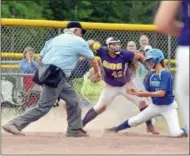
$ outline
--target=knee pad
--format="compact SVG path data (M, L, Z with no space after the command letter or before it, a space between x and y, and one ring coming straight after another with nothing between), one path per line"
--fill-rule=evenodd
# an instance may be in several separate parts
M96 113L100 114L104 112L105 111L107 107L105 106L103 106L99 108L93 108L96 112Z
M147 103L145 99L141 99L140 101L139 99L139 106L138 104L139 109L141 109L147 107Z
M134 117L128 120L128 122L129 126L134 127L138 126L139 124L139 123Z
M100 114L106 110L106 106L102 107L99 111L99 115Z

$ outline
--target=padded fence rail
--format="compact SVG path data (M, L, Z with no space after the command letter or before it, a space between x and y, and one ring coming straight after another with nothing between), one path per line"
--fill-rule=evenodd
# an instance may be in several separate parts
M1 79L5 82L2 82L6 84L6 80L14 86L13 79L15 79L18 81L15 85L19 86L25 90L24 85L30 84L30 78L24 81L23 77L29 77L28 73L24 75L20 73L20 67L19 63L23 57L23 51L25 47L29 46L35 49L35 58L37 58L40 51L44 45L45 41L53 37L62 33L68 21L58 21L36 20L10 19L2 18L1 39L1 69L2 75ZM163 50L168 67L175 75L175 50L177 46L178 39L176 37L172 37L158 33L156 31L156 27L153 25L131 24L122 24L100 23L81 22L84 28L88 30L84 37L86 39L84 40L93 39L97 40L103 44L105 44L105 38L112 36L116 37L120 39L122 44L122 48L126 48L127 42L132 40L136 42L138 49L139 47L139 39L140 35L145 34L149 37L150 43L151 46ZM91 98L93 93L89 93L93 90L93 85L87 82L84 75L90 69L90 65L87 60L82 60L84 61L79 62L75 71L68 80L69 83L74 86L77 92L82 99L93 100L97 100L98 95L101 90L101 85L99 88L99 92L95 93L94 98ZM12 91L13 92L18 92L17 90L13 90L10 86L3 89L4 93L1 93L1 98L3 99L4 94L13 95ZM83 85L91 85L88 93L82 93L83 83L86 83ZM7 99L14 103L15 100ZM32 89L33 87L29 88Z

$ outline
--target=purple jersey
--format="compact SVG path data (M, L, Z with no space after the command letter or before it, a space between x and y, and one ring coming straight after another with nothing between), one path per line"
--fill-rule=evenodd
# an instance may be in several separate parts
M134 57L134 53L129 51L121 50L121 53L114 58L111 58L109 54L108 53L107 49L103 47L102 47L98 50L97 51L97 55L101 58L102 64L104 71L104 81L110 85L114 86L118 86L120 87L126 84L127 80L126 76L130 76L128 75L127 74L128 62L132 61Z
M189 35L189 25L190 19L189 21L190 15L190 1L188 0L182 0L182 8L183 20L184 26L181 32L179 39L179 45L184 46L189 46L190 42L189 37L190 33Z

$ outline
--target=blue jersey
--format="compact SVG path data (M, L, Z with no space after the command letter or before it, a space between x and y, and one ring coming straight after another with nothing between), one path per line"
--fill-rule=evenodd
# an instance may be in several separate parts
M153 104L158 105L168 105L173 103L175 97L173 93L173 78L171 72L170 73L167 69L163 70L158 74L157 74L154 72L150 73L145 83L145 88L150 92L155 92L161 90L165 90L166 92L164 97L152 97L152 100Z
M184 46L189 46L190 44L189 35L190 37L189 28L190 26L189 25L190 19L189 21L190 17L190 1L188 0L182 0L182 12L183 18L182 16L183 20L184 26L182 29L179 39L179 45Z

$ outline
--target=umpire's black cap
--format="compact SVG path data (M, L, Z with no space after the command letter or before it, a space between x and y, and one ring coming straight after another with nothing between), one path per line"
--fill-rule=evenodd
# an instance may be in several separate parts
M82 29L82 34L84 35L86 32L86 30L82 28L81 24L77 21L70 21L67 25L66 29L67 28L78 28Z

